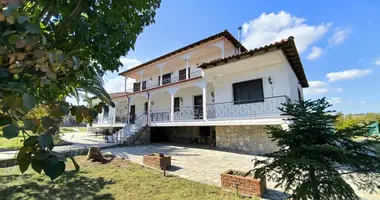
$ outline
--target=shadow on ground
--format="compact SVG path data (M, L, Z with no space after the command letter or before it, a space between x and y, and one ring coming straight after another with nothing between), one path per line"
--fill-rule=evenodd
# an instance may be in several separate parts
M18 175L0 175L0 199L100 199L104 199L111 200L116 199L110 194L97 194L108 185L114 184L113 181L106 180L103 178L91 178L76 174L73 172L66 172L64 175L53 181L49 179L31 175L30 174Z

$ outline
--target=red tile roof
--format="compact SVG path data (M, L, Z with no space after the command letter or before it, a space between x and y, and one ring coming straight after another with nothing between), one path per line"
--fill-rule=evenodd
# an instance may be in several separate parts
M115 93L109 93L109 94L111 98L112 99L113 99L126 96L131 93L127 92L117 92Z
M131 72L148 65L169 57L187 50L196 47L200 45L216 39L219 38L224 37L232 43L235 47L240 48L242 52L244 52L248 50L227 30L222 31L216 34L203 39L194 43L188 45L179 49L173 51L162 56L156 58L144 63L132 68L120 73L119 74L119 75L123 75L127 73Z
M309 86L303 67L301 60L294 42L294 37L290 36L288 39L284 39L280 41L251 50L243 52L242 53L223 58L216 59L206 63L202 63L198 68L207 69L215 67L231 62L236 61L258 55L263 52L267 52L280 49L282 50L288 60L288 61L300 82L301 86L305 88Z

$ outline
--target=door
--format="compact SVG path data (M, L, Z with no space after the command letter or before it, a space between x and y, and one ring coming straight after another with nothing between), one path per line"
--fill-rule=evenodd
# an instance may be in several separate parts
M198 95L200 96L194 96L194 119L203 119L203 100L202 95Z
M129 122L132 124L134 124L135 119L136 115L135 117L136 113L135 115L135 108L136 110L135 105L131 105L130 110L130 117Z
M148 102L145 102L144 105L144 111L147 115L148 111Z

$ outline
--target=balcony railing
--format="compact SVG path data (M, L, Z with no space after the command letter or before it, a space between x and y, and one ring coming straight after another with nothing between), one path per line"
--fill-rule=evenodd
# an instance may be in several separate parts
M187 121L198 120L203 119L203 110L201 105L199 106L197 105L195 106L179 107L179 111L174 112L174 121Z
M207 112L207 119L227 119L248 118L252 118L276 116L282 114L278 107L282 107L282 104L291 100L286 96L278 96L276 97L270 97L261 99L257 99L244 101L236 101L219 103L207 104L206 108Z
M165 109L161 110L151 110L150 115L150 120L153 122L166 122L170 121L170 116L171 110L169 109Z
M139 83L135 84L135 86L126 90L126 92L136 92L140 91L150 89L152 89L160 86L160 82L158 80L157 82L153 82L147 83L142 85L142 90L141 89L141 83ZM183 75L172 77L165 79L162 80L162 85L163 85L180 82L186 80L186 75L187 74ZM201 70L197 71L189 73L189 79L190 79L203 76L202 75L202 71Z

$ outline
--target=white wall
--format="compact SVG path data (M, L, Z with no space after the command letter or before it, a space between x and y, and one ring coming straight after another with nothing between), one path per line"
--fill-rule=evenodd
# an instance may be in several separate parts
M264 97L281 96L290 94L288 81L288 77L286 68L285 64L270 65L272 66L261 67L245 71L238 72L225 75L216 78L214 82L215 94L215 103L228 102L233 101L233 91L232 84L246 81L251 80L262 78L263 80ZM268 79L270 76L272 80L272 85L269 84Z
M288 64L287 60L284 67L286 68L288 75L289 94L289 98L294 102L299 101L298 94L298 89L300 89L301 95L302 97L303 95L303 91L302 87L299 83L299 81L289 63Z

